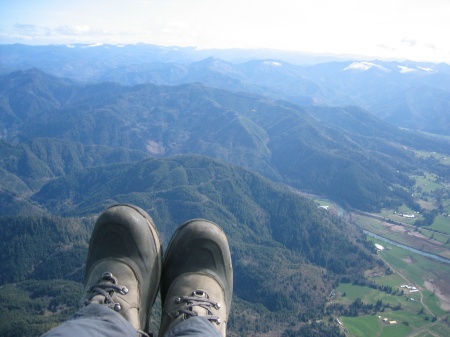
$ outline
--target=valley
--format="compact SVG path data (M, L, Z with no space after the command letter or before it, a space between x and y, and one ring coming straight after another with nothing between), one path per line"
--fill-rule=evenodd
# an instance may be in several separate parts
M449 181L436 175L426 174L414 177L416 182L412 191L419 205L426 205L426 210L437 214L431 224L417 226L416 222L423 223L424 216L404 205L394 209L383 209L378 213L368 213L354 210L346 214L354 224L368 232L368 240L377 245L378 257L388 269L380 268L367 270L365 274L368 284L348 283L341 283L336 290L336 296L331 299L331 307L338 305L351 306L360 303L360 308L353 313L337 317L347 335L356 337L363 336L445 336L450 334L449 314L450 310L450 286L448 282L450 278L450 218L448 214L450 207L448 188ZM420 156L436 159L450 168L450 163L443 154L420 152ZM326 205L329 211L337 213L341 207L331 202L318 200L321 205ZM434 254L437 258L424 257L427 253ZM415 217L405 217L406 213Z
M374 289L372 285L368 286L345 284L341 284L337 289L338 294L335 303L350 304L359 299L365 304L374 306L381 301L382 305L376 310L369 312L369 316L362 314L357 317L347 316L339 317L351 336L424 336L428 333L433 337L433 332L440 336L446 336L450 331L448 321L450 290L445 281L450 275L450 265L428 259L406 250L387 244L383 241L374 240L373 242L383 246L384 250L378 254L388 267L389 273L378 273L371 270L366 279L389 291Z

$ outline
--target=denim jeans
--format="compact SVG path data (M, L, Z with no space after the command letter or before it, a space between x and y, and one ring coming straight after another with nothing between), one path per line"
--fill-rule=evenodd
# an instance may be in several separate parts
M104 305L98 304L90 304L80 310L70 319L59 326L45 333L42 337L68 337L70 336L77 337L81 336L86 337L135 337L139 335L135 329L118 313ZM219 331L204 317L198 316L187 319L176 325L170 330L165 333L164 337L180 337L184 336L195 337L205 336L216 337L221 337Z

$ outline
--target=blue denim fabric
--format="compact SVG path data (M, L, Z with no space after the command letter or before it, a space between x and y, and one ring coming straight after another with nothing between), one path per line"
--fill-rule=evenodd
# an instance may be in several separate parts
M45 333L42 337L103 337L134 337L139 336L137 332L121 315L105 305L97 304L90 304L80 310L69 320L57 327ZM199 316L187 319L176 325L163 336L165 337L221 337L219 332L210 321L203 317Z
M181 322L174 326L172 329L165 333L164 337L209 337L221 337L221 336L218 330L214 325L216 323L212 323L204 317L199 316L195 316Z
M134 337L138 336L137 331L130 325L128 321L119 314L107 306L99 304L90 304L80 310L69 320L57 327L45 333L42 337L67 337L71 336L76 337L99 337L103 336L107 337Z

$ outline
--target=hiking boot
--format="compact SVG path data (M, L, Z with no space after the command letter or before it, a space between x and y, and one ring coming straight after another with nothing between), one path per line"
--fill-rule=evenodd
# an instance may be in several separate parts
M100 215L94 227L90 241L85 273L85 292L82 298L84 305L88 305L92 303L97 303L106 305L120 314L139 332L148 331L151 308L156 297L160 281L162 262L162 252L161 245L157 231L150 216L143 210L137 207L128 205L117 205L109 208Z
M204 316L216 327L222 336L226 336L226 326L231 305L233 286L233 272L230 251L225 233L215 224L206 220L191 220L178 228L170 242L165 255L161 283L162 315L159 336L163 336L166 332L179 323L194 316Z

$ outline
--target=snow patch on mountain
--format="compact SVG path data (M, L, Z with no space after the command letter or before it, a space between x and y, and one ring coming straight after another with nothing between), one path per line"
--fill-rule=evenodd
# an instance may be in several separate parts
M398 66L399 70L400 68L400 73L408 73L417 71L417 69L410 68L405 66Z
M263 64L266 65L272 66L275 67L281 67L282 65L282 63L281 62L271 61L264 61Z
M390 70L380 65L374 63L368 62L354 62L345 68L344 67L344 71L347 70L353 70L366 71L372 68L374 68L387 72L391 71Z
M91 44L81 47L84 48L89 48L102 46L105 44L101 43L93 43L95 44Z
M434 73L437 71L433 69L428 67L420 67L418 66L413 68L405 66L399 66L401 65L397 66L400 70L400 73L406 73L419 72Z
M436 71L431 68L427 67L428 68L423 67L419 67L417 68L426 72L432 73Z

